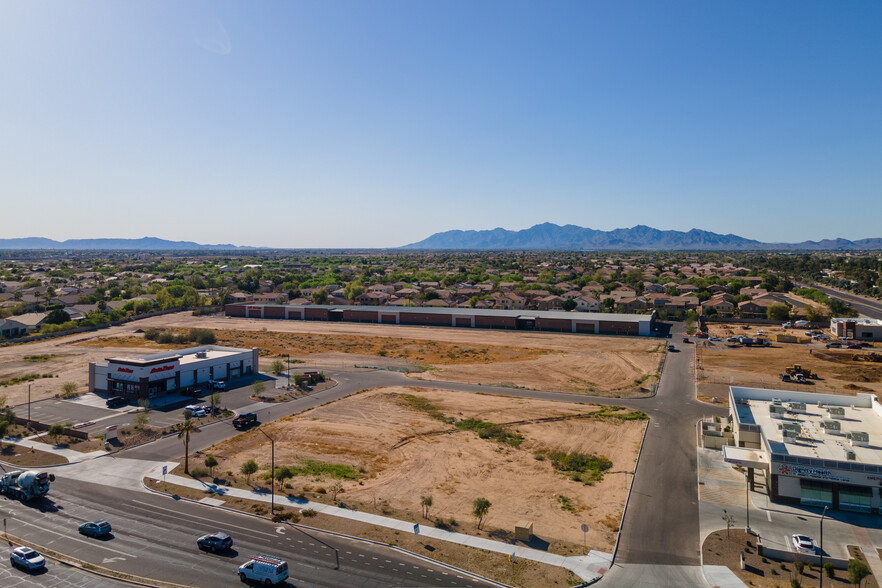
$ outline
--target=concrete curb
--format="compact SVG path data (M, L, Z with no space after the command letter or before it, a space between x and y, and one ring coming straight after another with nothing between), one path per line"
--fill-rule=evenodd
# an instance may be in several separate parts
M628 492L620 521L619 530L617 537L616 542L612 556L611 565L615 565L615 561L620 542L623 532L623 525L625 518L636 478L640 460L645 443L645 439L652 419L647 417L646 425L641 440L640 449L635 464L631 482L629 486Z
M511 588L510 586L456 567L445 563L387 543L323 529L287 522L283 523L296 528L306 529L318 533L323 533L347 539L371 544L392 549L408 555L468 576L475 579L492 583L503 588ZM178 496L175 500L181 500L207 507L220 509L233 513L272 522L271 518L224 506L207 504L193 499ZM173 495L151 488L144 482L142 477L140 481L142 487L150 493L175 499Z
M149 579L120 572L116 572L130 577L118 577L111 573L102 571L107 569L57 552L53 549L46 548L38 544L23 540L15 536L6 534L4 539L7 543L30 547L40 552L44 557L55 561L62 565L68 566L89 574L135 586L151 587L188 588L184 585ZM46 551L51 551L54 555L49 555Z

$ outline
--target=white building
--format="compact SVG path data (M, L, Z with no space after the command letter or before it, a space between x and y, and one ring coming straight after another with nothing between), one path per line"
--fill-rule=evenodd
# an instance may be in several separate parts
M839 337L847 337L858 340L873 341L882 341L882 321L870 318L831 318L830 330L832 334Z
M132 399L149 398L178 391L185 388L213 380L227 380L250 374L258 368L258 348L244 349L210 345L152 354L134 358L108 358L104 363L89 363L89 390Z
M819 507L828 506L835 509L878 513L880 506L880 485L882 481L882 451L878 447L882 434L882 407L873 394L859 394L855 396L735 387L729 387L730 417L735 446L723 446L724 461L745 466L752 486L757 469L763 475L769 497L775 501Z

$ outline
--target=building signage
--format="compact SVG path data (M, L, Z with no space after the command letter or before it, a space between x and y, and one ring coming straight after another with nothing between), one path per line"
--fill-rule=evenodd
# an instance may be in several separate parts
M806 477L811 478L835 481L849 482L849 478L836 475L829 469L800 466L791 466L783 464L778 467L779 473L786 476Z
M133 370L129 368L119 367L117 369L118 372L131 373L133 373Z
M150 373L152 373L150 374L172 370L176 367L172 363L172 365L161 366L153 368Z

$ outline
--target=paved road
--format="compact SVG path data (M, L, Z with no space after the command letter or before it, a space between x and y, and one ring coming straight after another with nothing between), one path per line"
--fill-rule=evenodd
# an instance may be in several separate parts
M820 290L831 297L837 298L851 305L861 314L867 317L882 320L882 302L827 287L822 285L815 284L811 286Z
M657 395L641 408L651 416L623 526L615 563L675 565L698 565L700 561L696 447L696 421L703 416L726 414L725 407L715 407L696 401L692 374L693 349L691 344L681 343L682 327L674 330L672 341L681 351L668 353Z
M493 585L380 545L338 537L327 533L307 531L288 525L277 525L262 519L144 492L136 492L85 482L65 479L61 468L49 499L28 505L2 498L0 508L6 513L10 533L82 560L120 571L195 586L239 586L236 568L255 553L268 553L281 556L289 562L291 579L287 585L307 586L489 586ZM194 543L199 535L223 529L235 539L234 549L224 556L199 552ZM114 527L112 538L104 540L85 538L76 533L78 524L99 517L108 519ZM328 545L339 550L340 568L335 570L335 552Z
M12 546L4 547L0 552L0 586L7 588L116 588L127 585L122 583L100 577L50 560L44 570L39 572L27 572L12 567L9 562L8 553L12 551Z

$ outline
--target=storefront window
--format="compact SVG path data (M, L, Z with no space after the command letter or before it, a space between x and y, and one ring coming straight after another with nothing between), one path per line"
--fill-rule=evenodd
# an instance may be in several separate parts
M839 497L840 509L844 510L869 513L872 509L872 489L868 487L841 485L839 491Z
M828 506L832 506L832 484L829 482L825 482L809 480L800 480L801 491L800 494L800 504L807 506L814 506L819 507Z

